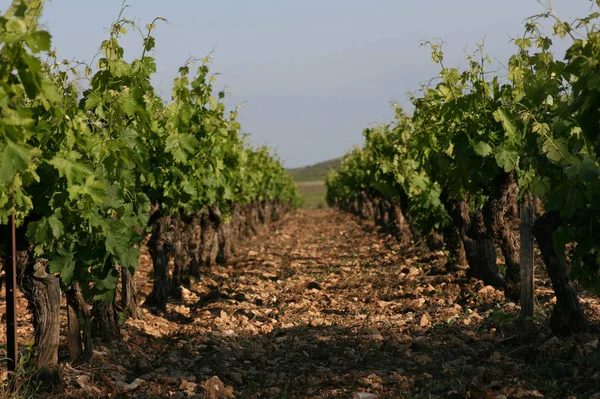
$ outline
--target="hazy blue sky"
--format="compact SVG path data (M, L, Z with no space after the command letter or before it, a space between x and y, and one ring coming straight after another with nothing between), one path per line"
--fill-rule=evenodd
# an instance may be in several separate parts
M447 65L464 64L464 49L470 51L485 35L488 54L504 62L514 50L509 38L522 34L522 19L544 10L535 0L424 0L420 1L384 0L169 0L130 0L126 15L145 24L157 16L167 17L169 24L160 24L156 32L158 73L154 81L165 99L170 96L171 82L179 66L191 56L202 57L214 49L213 71L221 73L217 86L231 88L228 104L246 103L240 118L244 131L251 133L252 141L276 147L287 167L302 166L342 155L362 138L362 129L371 123L391 121L393 112L390 102L394 100L406 105L407 93L418 89L419 85L437 74L439 68L430 61L428 50L419 46L421 39L443 38L447 43L445 49ZM54 0L47 4L42 20L52 34L61 58L92 59L106 35L105 29L117 15L121 4L120 0ZM565 19L584 15L590 7L589 0L553 0L554 9ZM139 43L132 38L125 47L130 58L140 53ZM10 2L2 0L0 4L4 11ZM561 57L565 47L558 46Z

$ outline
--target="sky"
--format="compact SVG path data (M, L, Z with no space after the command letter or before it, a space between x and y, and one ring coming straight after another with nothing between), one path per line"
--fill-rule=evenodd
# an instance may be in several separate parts
M371 124L390 122L393 118L393 100L409 109L408 94L438 74L440 68L431 62L428 50L420 46L422 40L444 39L445 66L465 65L465 51L472 52L484 37L488 55L504 64L515 48L509 40L523 33L523 19L545 10L536 0L301 0L129 0L125 16L146 25L159 15L169 21L157 25L155 58L159 69L152 82L164 99L170 99L171 83L179 67L190 57L215 56L210 70L220 73L215 87L230 89L227 105L244 104L239 120L253 143L275 147L286 167L299 167L341 156L362 140L362 130ZM107 35L106 29L120 12L121 0L53 0L46 5L41 21L51 33L60 58L91 61ZM552 7L565 20L588 14L590 0L553 0ZM126 55L132 58L142 53L139 38L133 33L124 43ZM557 55L563 56L567 42L555 45ZM0 0L0 10L6 10L11 1Z

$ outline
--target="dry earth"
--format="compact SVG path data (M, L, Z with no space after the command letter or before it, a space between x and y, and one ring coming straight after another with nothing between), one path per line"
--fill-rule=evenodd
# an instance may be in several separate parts
M391 237L382 236L373 225L332 209L299 210L241 246L238 260L227 266L219 266L185 291L182 300L169 303L167 315L156 316L143 309L142 320L128 320L123 327L123 341L96 347L90 364L76 368L65 365L63 372L67 385L65 397L178 398L453 398L590 398L600 390L600 353L598 347L600 304L599 298L582 293L582 303L591 322L588 331L569 338L553 336L545 324L554 299L546 277L538 270L536 318L528 324L518 320L519 307L506 301L502 293L460 274L446 272L444 254L400 247ZM136 279L143 296L151 290L149 256L144 252ZM32 340L28 314L22 310L19 323L21 338ZM61 348L61 356L66 357L66 348Z

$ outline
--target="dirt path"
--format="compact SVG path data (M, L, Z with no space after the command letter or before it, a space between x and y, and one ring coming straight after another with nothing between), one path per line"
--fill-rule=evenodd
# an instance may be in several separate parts
M587 332L569 339L553 337L544 325L549 307L540 307L533 329L527 330L518 322L516 305L506 302L502 293L463 276L445 272L443 253L429 253L401 247L391 238L380 235L372 225L330 209L298 210L270 230L244 244L234 265L217 267L189 290L184 290L183 300L170 303L166 318L155 316L144 310L142 320L128 320L123 329L123 343L96 347L91 364L76 370L66 367L65 374L71 397L105 397L132 389L121 397L150 398L162 397L181 398L289 398L362 397L357 392L372 392L380 398L422 398L439 397L462 398L565 398L572 394L586 398L600 389L600 358L597 348L598 333ZM148 274L151 268L147 254L142 254L142 268L135 276L143 294L151 290ZM590 318L597 321L600 310L597 299L582 299ZM548 302L550 290L542 280L537 299ZM144 382L126 386L137 378Z
M183 306L173 305L170 313L183 315L177 326L169 325L169 331L174 344L153 359L152 363L165 366L180 377L200 381L214 375L235 388L238 397L308 397L320 394L348 396L358 387L383 387L381 377L392 383L390 394L409 389L413 382L402 374L405 363L401 346L403 326L414 321L414 315L406 315L393 301L400 296L399 275L409 273L410 269L394 267L400 261L409 265L414 259L399 259L391 254L399 250L394 240L385 241L373 232L366 232L360 222L345 215L327 209L298 212L284 221L273 231L246 244L241 250L241 260L232 268L219 267L199 284ZM386 370L380 377L371 376L374 370ZM182 339L185 343L183 348L176 348Z

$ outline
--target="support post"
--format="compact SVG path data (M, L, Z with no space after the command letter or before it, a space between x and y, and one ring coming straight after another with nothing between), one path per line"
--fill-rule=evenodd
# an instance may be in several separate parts
M10 220L9 226L6 237L6 246L7 252L5 268L6 276L6 313L7 319L6 323L7 333L7 368L9 372L15 372L18 362L18 346L16 324L16 288L17 284L16 279L17 254L16 247L16 220L15 211L13 210ZM11 378L11 388L16 386L16 373ZM14 202L14 192L13 194L13 204Z
M534 311L534 264L533 241L533 236L532 231L535 211L533 206L522 206L520 212L521 221L520 226L520 242L521 246L520 251L521 292L521 317L525 319L533 317Z

